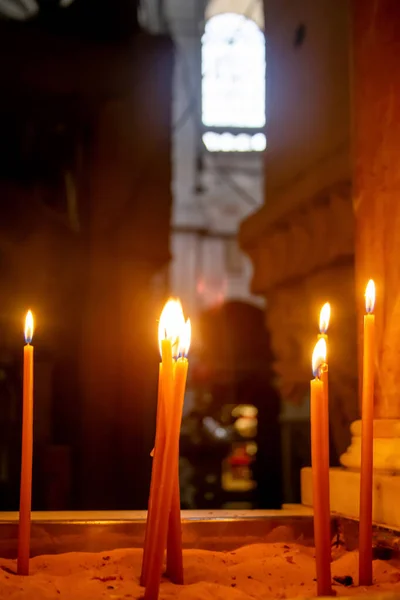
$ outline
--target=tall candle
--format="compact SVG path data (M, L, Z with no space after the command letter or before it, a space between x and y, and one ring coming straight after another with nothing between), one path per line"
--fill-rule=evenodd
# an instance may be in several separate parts
M159 326L159 343L162 360L160 367L156 438L147 524L141 579L141 584L146 587L146 598L157 598L159 589L162 565L165 549L167 549L167 574L174 583L183 583L183 571L179 480L179 445L180 427L188 363L185 357L190 344L190 321L184 322L182 306L178 300L169 300L161 315Z
M148 600L157 600L158 597L164 553L167 543L168 527L174 488L177 463L179 459L179 446L180 428L188 367L188 360L183 356L176 361L174 384L174 396L167 420L165 449L162 468L160 502L157 503L156 538L156 543L153 547L149 559L149 571L144 598ZM184 339L190 340L190 322L188 321L185 327ZM186 355L188 346L180 352ZM170 546L170 551L175 551Z
M184 580L183 573L182 540L181 524L180 503L179 466L179 451L175 466L175 472L168 528L167 549L167 574L172 581L177 584L183 584ZM189 350L191 338L191 321L188 319L183 328L180 343L179 353L182 357L177 361L176 370L176 378L180 377L180 371L183 371L182 376L184 379L183 393L179 391L179 387L176 387L178 395L175 399L175 405L182 413L188 365L188 361L185 357Z
M327 357L328 351L328 336L327 334L330 322L331 312L331 307L329 301L322 306L320 313L319 326L320 332L317 339L324 339L326 343L325 360L320 366L320 378L323 384L324 397L323 402L323 406L321 409L323 421L321 425L322 430L321 449L321 460L323 464L321 471L321 476L323 480L321 484L321 488L327 497L324 502L329 503L330 490L329 473L330 460L329 447L329 390L328 361ZM324 533L324 537L330 536L330 522L324 524L329 527L329 531Z
M146 585L148 573L150 545L152 541L154 525L154 503L159 491L159 484L161 476L162 463L162 459L165 443L165 407L163 402L162 387L162 363L160 363L159 368L158 398L157 403L156 435L154 448L151 454L153 458L149 499L148 506L148 512L143 552L142 567L140 582L142 586Z
M326 434L325 454L324 457L329 465L329 388L328 365L328 360L326 359L320 370L320 377L324 386L325 402L327 409L323 412L328 419L324 426L324 430ZM326 352L328 352L328 337L327 333L330 322L331 310L330 303L326 302L322 307L320 313L319 327L320 331L318 338L319 339L323 338L326 343Z
M161 314L158 329L158 338L161 361L159 368L159 379L157 412L156 435L148 510L140 585L146 586L151 568L154 551L157 541L158 516L162 499L161 481L166 441L166 430L171 408L174 383L173 342L179 334L179 326L184 322L181 305L171 298L166 304Z
M311 427L311 447L314 515L314 531L317 579L317 595L331 595L332 591L331 584L331 551L329 491L326 486L329 476L326 472L328 467L324 459L325 425L329 420L326 414L327 408L325 400L324 385L320 378L322 365L326 362L326 340L322 337L317 343L314 350L312 359L314 378L311 382L310 397Z
M180 494L179 471L179 464L178 460L175 469L171 506L168 525L167 548L167 564L166 573L172 582L179 585L183 585L184 581L183 570L181 515Z
M166 444L161 483L162 495L163 500L159 505L158 523L157 532L157 543L154 549L154 553L150 558L151 562L151 566L144 596L145 600L157 600L158 597L164 553L166 547L168 528L174 481L173 472L174 474L174 465L179 457L179 434L182 411L176 406L170 422L170 431L167 427L167 440ZM187 359L179 359L177 366L175 385L176 395L182 406L186 381L187 369Z
M160 524L160 517L163 507L167 501L165 494L165 476L164 476L166 449L170 435L173 402L174 396L174 367L172 355L172 345L170 339L163 339L160 344L162 359L162 367L160 372L161 376L160 385L162 389L162 403L164 410L164 441L160 449L155 448L154 466L156 469L154 472L154 494L151 500L151 507L148 523L149 533L147 542L148 544L145 569L143 575L143 582L147 589L149 582L157 576L154 572L154 557L160 542L159 536ZM160 577L161 573L157 575Z
M366 314L364 318L363 369L362 406L361 458L360 493L359 549L359 585L372 585L372 496L373 474L373 441L374 389L374 362L375 340L375 317L373 313L375 304L375 286L374 281L370 280L367 285L365 295Z
M155 446L152 452L153 462L148 509L148 515L145 536L140 584L145 587L148 580L149 564L149 556L152 552L150 546L154 547L155 534L154 530L156 513L154 509L155 498L159 495L159 490L163 458L165 447L165 405L163 398L161 385L162 377L162 363L159 365L159 384L157 408L157 417ZM167 575L173 583L183 585L183 568L180 501L179 467L178 463L175 468L173 493L169 518L167 544Z
M20 504L19 519L18 548L17 571L19 575L29 575L30 539L31 511L32 475L33 433L33 366L34 350L31 344L33 335L33 317L31 311L28 311L25 322L25 338L26 344L24 348L23 383L23 400L22 433L21 473L20 490Z

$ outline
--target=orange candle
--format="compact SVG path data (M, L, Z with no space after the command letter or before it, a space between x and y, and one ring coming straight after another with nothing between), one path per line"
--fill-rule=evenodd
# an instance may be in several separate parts
M157 598L159 589L164 552L167 547L167 567L168 575L174 583L183 583L183 572L179 481L179 437L188 362L182 355L187 353L190 342L190 320L185 323L181 303L177 300L170 300L163 309L159 325L159 342L162 361L160 367L156 438L147 524L142 569L141 584L146 586L146 598ZM174 356L182 356L177 361Z
M170 515L169 516L167 547L167 574L172 581L177 584L183 584L183 567L180 499L179 470L179 448L175 468L175 480L173 486ZM189 319L184 326L180 342L180 348L179 353L184 356L177 360L176 371L176 384L182 370L182 375L183 391L177 386L178 395L175 399L175 405L182 414L187 373L188 366L188 362L185 356L188 352L190 346L191 336L191 324Z
M159 485L161 474L162 462L162 458L164 450L165 440L165 407L163 401L162 390L161 386L162 380L162 363L160 363L159 368L158 398L157 405L156 432L155 446L152 452L153 460L148 508L148 512L145 536L140 584L144 587L147 581L148 567L148 563L149 549L152 537L152 533L154 526L154 506L155 498L159 492Z
M361 461L360 492L359 553L359 584L366 586L372 584L372 496L373 474L373 436L374 396L374 362L375 340L375 317L373 313L375 302L375 284L371 279L367 285L365 294L366 314L364 318L363 372L362 403Z
M19 575L29 575L30 540L31 510L32 476L33 434L33 364L34 350L31 344L33 333L33 317L31 311L28 311L25 322L25 337L23 379L23 406L21 472L20 493L19 528L18 539L18 548L17 571Z
M179 448L180 426L181 421L188 366L188 361L184 356L176 361L174 384L174 397L167 414L166 438L161 479L159 503L157 501L157 512L155 529L156 533L156 543L152 546L149 558L149 567L144 598L148 600L157 600L158 597L164 554L167 543L168 526L170 521L170 514L175 481L176 470L179 458ZM185 332L181 332L182 339L190 340L190 322L188 321L185 327ZM170 546L170 553L176 552L177 546ZM182 351L182 355L187 353L188 346Z
M324 385L320 378L321 367L326 361L326 339L320 338L317 343L314 350L312 363L315 378L311 382L310 404L311 414L311 447L313 491L314 525L317 583L317 592L319 596L331 595L331 552L329 491L326 485L329 476L326 472L327 465L324 459L325 435L325 423L329 422L326 414L327 408L325 400Z
M330 322L331 310L330 303L326 302L322 307L320 313L319 327L320 331L317 339L324 339L326 343L326 361L320 365L320 378L323 384L324 396L324 405L322 409L322 415L324 420L322 424L322 436L321 461L323 462L322 473L323 481L320 485L329 499L330 490L329 473L330 460L329 456L329 387L328 366L327 353L328 337L327 333ZM329 536L330 534L330 522L329 524Z
M172 582L179 585L183 585L184 581L183 574L182 536L181 525L180 487L179 480L179 456L175 471L171 507L168 526L167 549L167 564L166 573Z
M157 543L160 506L163 501L162 476L167 435L167 425L169 421L174 389L174 369L171 338L176 336L176 330L170 336L170 321L174 318L175 306L174 301L169 301L164 308L160 318L159 327L159 346L162 360L159 372L159 386L156 433L150 494L142 567L141 580L141 585L147 585L152 568L153 556Z
M162 377L161 373L162 369L162 363L160 363L159 370L159 385L157 409L156 439L154 448L151 454L154 458L152 471L149 502L148 505L148 515L145 536L140 584L145 587L148 578L150 546L154 546L155 535L154 535L156 511L153 510L155 499L159 494L159 489L161 477L161 473L165 444L165 421L166 417L165 413L166 409L162 394L161 383ZM175 480L171 505L168 528L167 551L167 574L173 583L183 585L183 568L182 547L180 501L179 466L177 463L175 471Z

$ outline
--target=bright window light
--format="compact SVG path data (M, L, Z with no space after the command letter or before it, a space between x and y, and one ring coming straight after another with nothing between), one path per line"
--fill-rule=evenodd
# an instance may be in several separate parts
M251 137L251 150L261 152L265 150L266 148L266 138L264 134L262 133L257 133Z
M265 150L267 145L265 136L263 133L259 133L252 135L243 133L236 135L229 133L225 133L205 132L202 137L203 142L206 148L210 152L261 152Z
M207 127L262 128L265 124L265 42L264 35L255 22L239 14L224 13L215 16L207 21L202 41L202 122Z

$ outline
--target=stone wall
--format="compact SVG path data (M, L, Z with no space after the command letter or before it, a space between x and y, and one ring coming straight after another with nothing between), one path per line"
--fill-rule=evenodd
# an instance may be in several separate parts
M330 394L332 437L337 458L346 447L349 440L348 424L357 416L357 365L354 278L354 224L351 194L349 138L348 5L346 1L327 0L317 3L311 1L278 3L266 0L267 70L267 110L266 193L264 206L242 224L240 235L241 244L251 258L254 269L252 292L266 296L266 325L270 331L275 357L274 366L283 400L302 404L308 395L311 372L311 356L318 329L319 309L325 301L332 303L332 318L329 333Z
M322 189L349 177L349 149L350 127L349 96L349 54L348 50L349 26L349 0L305 0L301 2L289 0L283 4L272 0L265 0L267 52L267 127L268 149L266 155L266 203L269 210L289 210L293 204L318 193Z
M154 442L157 375L158 371L157 322L161 309L152 295L152 278L169 260L169 227L171 211L171 94L173 51L171 40L166 36L153 37L137 30L136 20L119 22L121 5L110 0L108 18L87 19L86 3L74 2L75 19L51 18L27 24L0 23L0 38L2 75L0 101L4 135L0 141L0 206L2 213L0 244L3 301L0 313L0 329L10 333L1 336L0 356L8 342L18 348L17 361L21 357L23 312L29 305L37 316L38 329L34 339L37 358L47 361L46 375L35 380L35 429L34 508L70 508L73 498L75 508L146 508L151 467L150 452ZM63 470L68 481L67 461L60 460L59 446L66 447L74 482L56 498ZM66 213L71 201L75 208L73 223ZM71 144L56 144L62 132ZM9 456L19 456L16 448L7 449ZM43 443L43 463L36 446Z

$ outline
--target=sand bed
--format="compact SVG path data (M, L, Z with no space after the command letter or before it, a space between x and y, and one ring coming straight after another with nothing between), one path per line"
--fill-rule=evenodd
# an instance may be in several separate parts
M297 544L268 543L246 546L227 553L202 550L184 550L185 586L177 586L162 578L160 599L176 598L180 600L260 600L268 598L290 598L316 596L314 550ZM119 599L124 598L140 599L144 590L139 585L142 551L138 549L123 550L99 553L74 553L36 557L31 560L31 574L28 578L15 575L15 560L0 559L0 599L22 599L39 600L43 599L90 600L101 598ZM334 582L333 588L336 594L341 596L362 594L368 592L400 592L400 570L386 561L374 561L374 586L370 588L357 588L357 554L353 552L341 552L332 563L332 576L340 579L344 583Z

